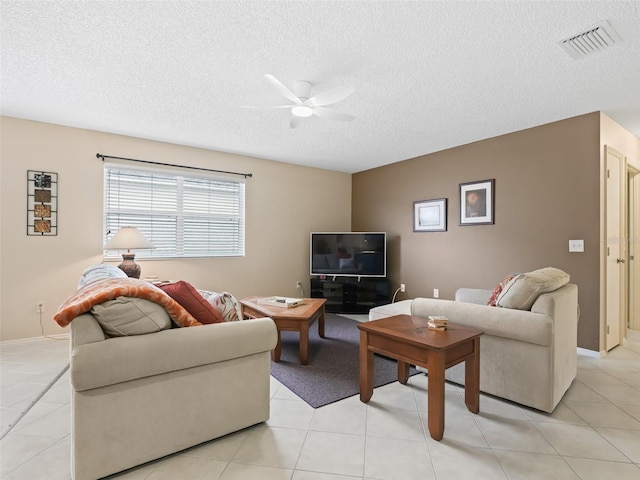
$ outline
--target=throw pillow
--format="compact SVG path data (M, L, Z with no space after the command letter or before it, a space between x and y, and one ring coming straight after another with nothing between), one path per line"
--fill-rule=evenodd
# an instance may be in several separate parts
M500 294L496 302L498 307L511 308L525 310L530 310L533 304L539 295L553 291L567 284L570 278L569 274L559 269L551 267L547 267L530 272L518 275L509 281Z
M122 296L93 306L91 312L106 334L112 337L138 335L151 333L171 328L171 318L163 306L146 299Z
M489 298L487 305L492 306L496 306L497 299L504 288L508 283L515 275L508 275L504 277L494 289Z
M218 310L224 321L237 321L243 319L241 305L234 296L227 292L219 293L201 290L199 292L212 306Z
M198 321L203 324L222 323L224 320L217 310L208 302L207 302L194 286L187 282L182 280L177 282L160 284L157 286L170 296L192 315Z

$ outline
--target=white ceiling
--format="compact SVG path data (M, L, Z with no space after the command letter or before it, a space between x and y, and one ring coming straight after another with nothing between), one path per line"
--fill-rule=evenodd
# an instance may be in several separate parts
M514 131L600 110L640 138L640 1L422 1L261 1L1 1L1 110L3 115L126 135L340 171L356 172ZM264 78L265 73L273 74L290 88L297 79L314 83L312 94L351 82L357 92L331 108L357 116L354 122L339 122L310 117L297 129L289 128L289 110L247 110L241 105L278 105L287 103ZM619 44L581 60L573 60L557 43L606 18L623 39Z

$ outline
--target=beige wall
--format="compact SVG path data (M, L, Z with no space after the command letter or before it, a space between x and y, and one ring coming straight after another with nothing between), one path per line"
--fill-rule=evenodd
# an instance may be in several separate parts
M599 349L599 261L600 113L593 113L486 140L355 174L353 178L352 225L354 230L384 230L388 232L390 243L389 271L392 289L406 283L406 293L398 299L420 296L432 296L434 287L439 289L441 298L452 299L458 287L493 288L506 274L553 266L567 271L578 286L581 311L578 339L579 347L595 350ZM495 225L458 226L458 187L460 183L495 178ZM415 200L448 198L448 230L444 232L413 233L412 205ZM569 239L585 239L585 253L568 253Z
M0 339L5 340L39 336L41 332L39 315L35 311L35 301L45 301L46 311L42 317L42 331L48 335L66 332L50 319L62 301L75 290L80 273L88 266L102 261L103 163L96 158L96 153L162 162L252 173L246 184L246 256L241 258L141 261L143 275L156 275L164 279L184 279L201 288L216 291L228 291L239 297L251 295L298 295L295 286L300 279L308 295L309 284L308 263L309 232L315 230L350 230L351 176L347 174L115 135L5 117L1 117L0 184ZM55 171L59 176L59 235L51 237L26 236L26 184L27 170Z

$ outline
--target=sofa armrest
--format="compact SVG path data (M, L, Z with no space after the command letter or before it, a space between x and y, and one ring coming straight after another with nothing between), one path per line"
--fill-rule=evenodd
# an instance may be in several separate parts
M75 390L80 391L92 389L136 379L228 360L271 350L276 346L277 332L275 324L271 318L256 319L173 329L142 335L111 338L102 341L75 345L71 352L71 384Z
M577 374L577 325L579 317L578 296L578 287L574 284L568 284L554 291L540 295L532 306L532 312L544 313L553 318L553 343L552 347L553 369L552 376L554 385L553 392L553 405L558 403Z
M459 288L456 292L455 296L455 300L459 302L474 303L474 304L487 305L492 292L492 290L481 289L471 288Z
M556 318L561 317L568 318L575 318L576 323L578 318L578 289L576 284L568 284L556 290L539 295L531 307L531 311L535 313L542 313Z
M71 323L71 350L77 346L91 343L104 341L108 338L95 318L91 313L85 313L75 317Z
M387 304L372 308L369 312L369 321L375 320L401 314L411 315L411 305L414 300L403 300L395 303Z

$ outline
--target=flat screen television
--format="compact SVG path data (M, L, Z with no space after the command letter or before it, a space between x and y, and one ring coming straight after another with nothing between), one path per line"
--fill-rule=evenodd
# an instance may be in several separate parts
M310 274L314 276L323 276L334 277L338 276L361 277L386 277L386 232L311 232L310 237Z

